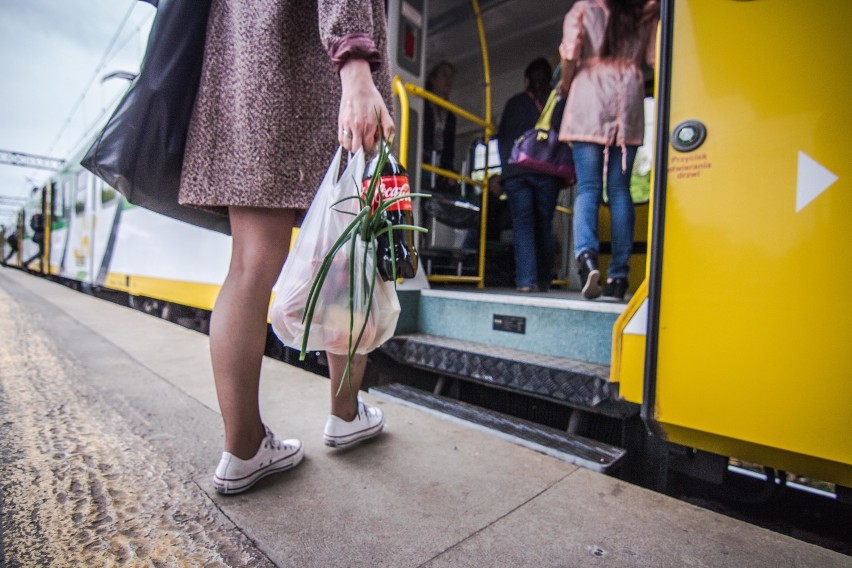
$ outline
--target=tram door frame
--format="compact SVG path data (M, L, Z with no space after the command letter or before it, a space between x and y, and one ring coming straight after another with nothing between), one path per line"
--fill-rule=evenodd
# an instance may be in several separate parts
M423 164L420 149L422 137L424 100L426 100L482 127L484 131L483 140L489 140L496 129L492 123L490 66L484 28L478 0L470 0L475 18L483 65L484 81L485 117L480 117L473 113L459 107L421 87L425 83L426 41L429 32L428 28L429 0L390 0L388 7L389 49L393 79L394 93L399 99L397 122L400 126L399 139L399 157L402 164L414 178L412 186L419 189L422 171L430 172L466 183L473 187L478 186L481 196L480 219L480 236L476 276L448 275L429 275L428 280L434 282L475 283L479 289L484 287L485 243L488 197L487 191L489 171L486 152L485 174L481 181L427 164ZM422 219L419 204L415 204L415 222L421 223Z

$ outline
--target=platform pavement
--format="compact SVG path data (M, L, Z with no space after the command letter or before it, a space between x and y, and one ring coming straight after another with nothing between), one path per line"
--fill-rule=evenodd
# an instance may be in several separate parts
M331 450L321 443L329 396L327 380L275 360L264 361L261 398L265 420L278 435L302 437L308 453L305 462L293 471L264 480L246 494L226 497L215 494L210 478L222 445L221 426L208 357L207 336L12 269L0 269L0 287L25 309L73 365L81 366L105 398L137 410L128 420L143 420L150 442L163 450L186 481L198 483L220 510L278 566L314 567L359 566L416 567L603 567L694 566L719 567L851 566L850 558L557 460L411 407L364 395L366 401L381 406L387 418L386 432L376 440L348 450Z

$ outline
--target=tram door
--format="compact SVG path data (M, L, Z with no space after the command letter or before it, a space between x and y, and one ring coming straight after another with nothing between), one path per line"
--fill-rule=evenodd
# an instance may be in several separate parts
M540 2L535 4L522 0L424 0L418 1L392 1L389 7L390 45L394 72L421 89L427 89L428 74L441 63L448 62L455 68L454 79L447 101L464 112L455 114L454 152L449 166L445 155L433 165L473 181L481 181L484 175L485 135L484 122L497 126L503 108L510 97L524 90L524 69L534 59L542 57L555 62L563 18L571 2ZM408 97L411 107L408 164L412 185L420 191L437 195L418 219L430 232L420 241L421 265L430 267L431 277L457 277L469 283L477 272L478 236L480 222L481 188L464 179L449 180L418 166L437 160L432 156L422 156L423 137L433 135L423 130L424 99L416 94ZM504 246L499 250L488 249L486 257L507 262L508 280L512 280L511 234L507 226L502 243L499 229L489 232L489 245ZM496 152L490 152L489 171L496 175L500 170ZM406 51L413 43L422 49L413 59ZM486 275L496 274L492 266L485 269ZM477 20L477 10L481 18L483 38ZM501 205L507 210L506 203L496 204L491 214Z
M69 175L62 175L53 183L53 194L51 202L52 208L49 247L50 273L64 276L63 272L66 254L68 253L69 221L72 209L72 190L74 179Z
M71 209L69 219L67 252L64 256L63 272L73 279L89 285L94 284L95 270L95 261L93 251L95 237L94 228L96 211L94 177L85 170L80 170L75 174L71 188Z
M681 0L667 2L672 21L671 70L667 183L663 189L664 206L655 221L662 229L650 285L659 289L656 361L651 375L645 377L646 410L672 441L730 456L734 440L750 441L756 462L852 486L852 380L852 328L852 299L847 288L852 279L849 245L852 241L852 164L846 151L852 116L852 66L851 3L846 0L756 2ZM814 456L819 466L815 472L812 460L803 463L797 456Z
M388 49L390 56L391 75L400 78L403 83L423 84L425 71L425 43L428 30L428 11L431 0L390 0L387 7L388 25ZM423 106L423 99L413 98L409 100L409 128L407 144L406 168L409 172L412 191L419 190L415 173L420 169L420 146ZM399 126L401 110L397 104L395 122ZM415 216L419 211L419 207L415 207ZM419 215L414 220L420 222Z
M30 198L24 206L22 211L19 244L22 265L29 270L40 271L42 266L41 249L39 243L43 234L42 229L44 225L42 213L43 209L42 192L38 189L33 189Z

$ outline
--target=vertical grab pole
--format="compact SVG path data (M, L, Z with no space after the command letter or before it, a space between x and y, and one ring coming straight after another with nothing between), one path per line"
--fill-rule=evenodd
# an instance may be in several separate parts
M50 263L51 237L51 230L53 219L53 208L55 181L49 180L44 188L43 201L43 229L42 273L45 275L51 274Z
M399 153L398 158L400 163L404 168L408 169L407 159L408 153L408 146L409 112L409 104L408 95L400 75L395 75L393 79L393 88L400 101L400 131L397 137L399 141Z
M488 162L489 150L489 143L494 130L492 120L492 99L490 73L490 65L483 22L478 0L470 0L475 16L482 58L485 95L485 120L486 124L484 133L485 155L484 185L482 193L479 241L478 270L477 288L484 289L485 256L489 191L489 166Z

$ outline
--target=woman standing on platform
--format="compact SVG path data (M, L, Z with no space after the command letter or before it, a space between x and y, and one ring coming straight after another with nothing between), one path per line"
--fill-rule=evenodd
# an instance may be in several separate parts
M589 300L604 295L606 299L623 300L628 286L628 263L632 248L634 213L630 184L634 158L644 136L644 79L642 65L654 66L656 22L659 16L658 2L646 0L577 0L565 17L562 43L559 48L562 64L561 93L568 97L558 138L572 144L578 184L573 223L574 251L578 261L583 295ZM598 210L602 202L604 174L612 221L612 257L605 287L601 287L597 258L599 252L598 229Z
M270 294L287 256L291 233L310 204L338 143L350 151L375 148L379 135L392 136L393 121L387 107L391 99L384 0L253 0L213 0L208 26L202 77L189 132L180 192L180 202L229 215L232 234L232 254L229 269L211 316L210 344L214 378L225 430L225 449L214 477L215 488L222 493L240 493L264 476L297 466L305 453L301 442L295 439L279 440L262 422L258 402L261 364L265 348ZM353 401L347 389L335 396L346 366L346 356L329 355L332 409L323 434L327 445L344 446L378 434L385 423L380 410ZM357 356L351 374L352 389L359 390L367 356Z

